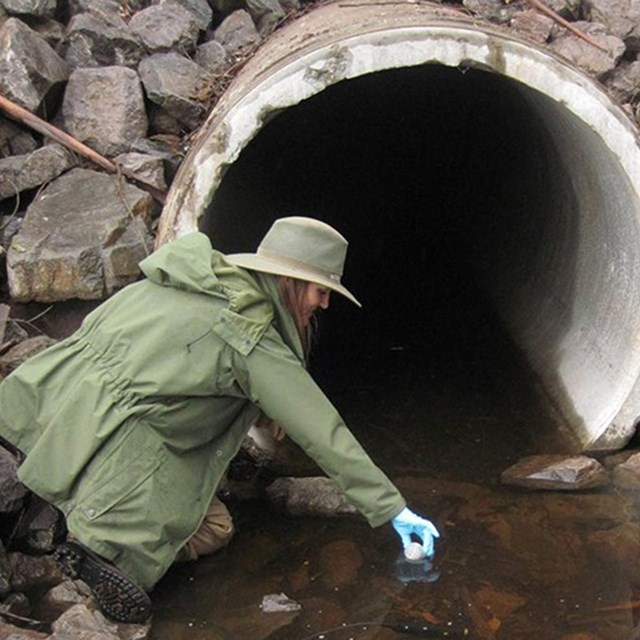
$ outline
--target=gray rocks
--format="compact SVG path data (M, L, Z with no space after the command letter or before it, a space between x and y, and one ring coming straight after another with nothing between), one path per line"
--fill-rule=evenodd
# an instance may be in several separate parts
M118 288L134 280L138 274L137 263L146 256L151 242L143 220L150 212L151 198L148 194L116 177L84 169L74 169L47 187L29 208L21 228L12 241L7 260L7 266L10 285L16 300L36 300L48 302L76 297L82 299L102 299Z
M224 47L218 42L213 40L198 46L195 53L195 62L205 69L208 74L217 74L222 72L229 63L229 57Z
M69 80L63 104L63 113L65 129L73 136L93 149L106 156L114 156L129 150L133 141L146 136L148 125L141 83L135 71L125 67L106 67L93 69L78 69L73 72Z
M585 0L585 5L589 13L591 21L602 23L615 35L624 41L627 47L634 52L640 50L640 0Z
M33 135L29 132L18 127L10 121L0 117L0 157L4 158L8 156L28 154L38 148L38 144Z
M0 200L12 197L25 190L32 189L52 180L76 165L76 158L67 148L57 144L51 144L40 148L26 155L15 155L0 160Z
M247 11L243 10L237 10L228 16L219 26L214 33L214 40L220 43L227 51L231 55L237 57L241 57L244 53L253 49L260 41L260 35L251 17Z
M526 457L502 472L500 480L504 483L534 489L542 489L570 491L603 487L609 485L609 476L604 467L595 459L585 456L578 456L572 457L560 455L536 455Z
M126 23L117 16L109 19L87 12L75 16L68 25L64 47L65 51L65 59L71 68L86 67L111 66L121 66L135 68L146 53L143 45L139 38L134 34Z
M213 11L207 0L160 0L159 4L161 5L171 3L179 5L190 13L194 18L199 29L203 31L209 28L211 24L213 16Z
M57 8L57 0L0 0L0 3L9 14L14 15L27 15L41 17L48 17L53 16Z
M173 50L188 53L192 52L195 48L199 33L198 23L193 15L179 5L173 2L160 5L153 5L134 15L129 24L133 32L140 38L147 50L151 53L167 52Z
M45 40L17 18L9 18L0 29L0 94L34 113L54 89L66 81L69 75L69 69L66 63Z
M201 67L191 60L173 52L163 54L156 54L144 59L139 66L139 73L148 97L153 102L159 105L181 123L189 127L195 127L200 123L206 112L205 105L196 98L206 87L208 76Z
M41 351L55 344L56 340L44 335L28 338L24 338L0 357L0 379L7 376L21 364L29 358L35 355Z
M625 490L637 490L640 486L640 453L635 453L626 460L618 465L613 469L613 483L617 488Z
M576 21L574 25L592 39L607 50L603 51L566 30L562 30L550 43L552 49L589 73L599 77L614 69L624 53L626 48L624 42L618 37L609 31L604 25L582 21Z

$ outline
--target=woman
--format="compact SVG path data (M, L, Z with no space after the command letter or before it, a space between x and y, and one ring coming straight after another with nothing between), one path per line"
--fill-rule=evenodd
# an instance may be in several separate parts
M330 292L334 291L360 304L340 282L348 243L333 227L309 218L290 217L276 220L254 254L223 255L213 249L207 236L196 231L164 246L140 264L146 279L123 289L86 317L78 332L24 363L0 384L0 435L27 455L18 472L22 483L64 512L71 541L59 548L58 559L65 572L88 583L106 615L123 622L143 622L151 614L148 592L178 556L194 557L224 545L233 533L230 518L214 492L252 424L261 413L277 423L336 482L373 527L391 521L406 548L413 533L422 539L425 552L431 555L437 531L433 524L409 511L400 493L364 452L305 369L310 321L316 309L328 307Z

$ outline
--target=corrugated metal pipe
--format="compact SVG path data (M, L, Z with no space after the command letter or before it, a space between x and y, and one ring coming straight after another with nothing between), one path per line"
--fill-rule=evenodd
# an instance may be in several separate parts
M205 230L222 250L251 250L274 216L294 213L320 216L339 227L352 242L349 269L372 281L382 270L406 277L407 261L417 283L425 278L428 262L453 256L484 293L584 450L621 448L634 433L640 409L640 152L636 126L598 83L556 55L498 28L479 24L454 11L413 2L348 1L321 6L280 29L249 60L215 106L181 166L161 217L160 243L197 228ZM409 294L420 300L419 286Z

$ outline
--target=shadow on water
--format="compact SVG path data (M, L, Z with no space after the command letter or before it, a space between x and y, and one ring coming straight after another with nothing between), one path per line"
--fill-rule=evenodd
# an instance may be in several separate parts
M334 317L321 325L321 346L315 361L315 376L374 460L392 478L414 509L433 519L442 533L432 567L406 564L399 555L399 543L390 526L373 529L357 517L329 518L294 517L277 513L262 501L238 503L234 514L240 529L231 546L214 556L172 568L155 590L153 639L351 640L422 637L441 638L465 637L483 640L574 639L609 640L640 638L637 614L640 609L638 506L633 496L609 489L576 493L529 492L499 484L500 472L524 455L554 448L547 436L558 425L535 381L490 314L477 308L439 310L439 322L411 317L371 308L358 319L358 328L347 322L337 302ZM267 613L260 608L264 595L284 593L302 606L299 611ZM409 636L398 622L414 624Z

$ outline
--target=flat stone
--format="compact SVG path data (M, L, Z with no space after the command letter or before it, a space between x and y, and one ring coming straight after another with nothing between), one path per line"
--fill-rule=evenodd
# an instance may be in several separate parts
M241 9L233 12L224 19L214 32L214 40L220 43L231 56L239 58L253 50L260 43L261 37L250 15L247 11Z
M196 128L207 114L205 105L193 97L200 94L207 85L208 76L198 64L174 52L155 54L144 59L140 64L138 70L149 100L161 106L180 122L191 128Z
M332 479L322 477L312 478L279 478L273 481L267 488L267 493L270 499L276 503L284 506L288 512L294 515L310 515L333 516L357 513L356 509L348 502L344 494Z
M113 66L109 67L76 69L71 75L65 93L63 104L64 127L70 134L102 155L110 157L129 151L133 142L146 136L148 125L142 88L139 77L135 71L129 68Z
M117 66L135 68L146 54L143 44L124 21L118 18L107 19L101 16L90 13L83 13L73 17L67 28L67 35L63 45L65 61L73 68L84 67Z
M35 112L50 94L69 78L69 69L67 64L43 38L18 19L10 18L0 27L0 92L4 97L29 110Z
M134 34L139 38L150 53L160 53L175 50L187 53L194 52L199 34L198 22L191 13L175 2L158 5L153 5L135 14L129 22L129 26Z
M20 230L13 238L7 257L7 269L11 295L15 301L35 300L45 302L75 298L88 300L105 298L117 289L135 280L139 275L138 262L146 256L151 245L151 239L143 220L149 218L152 202L150 195L118 177L84 169L74 169L47 186L38 198L30 205Z
M86 604L80 603L73 605L62 614L52 625L52 634L49 640L66 640L70 638L77 640L120 640L118 632L118 625L107 620L100 611L91 609Z
M626 48L625 43L602 24L583 21L578 21L571 23L606 49L606 52L594 46L566 29L559 30L558 35L553 38L549 46L557 53L588 73L599 77L613 70L625 52Z
M535 455L523 458L514 465L502 472L501 481L506 484L536 489L561 490L579 490L603 487L609 485L609 476L603 466L595 459L585 456L543 455Z
M35 188L57 177L77 164L76 156L64 146L56 143L52 143L27 154L0 159L0 200L12 197L23 191Z

